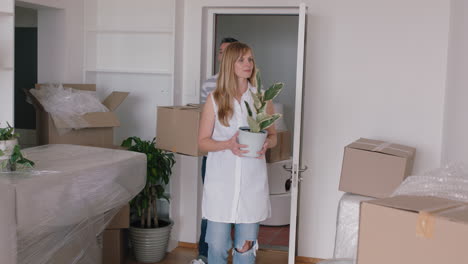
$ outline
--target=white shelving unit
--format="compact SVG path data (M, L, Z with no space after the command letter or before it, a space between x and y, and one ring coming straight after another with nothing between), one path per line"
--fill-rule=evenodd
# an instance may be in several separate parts
M0 16L14 16L14 13L12 12L4 11L0 11Z
M85 69L86 72L90 72L109 73L119 73L138 74L148 74L167 75L172 75L172 72L167 70L160 70L152 69L154 70L142 69L119 69L103 68L101 69Z
M158 28L150 29L146 28L142 28L124 29L126 30L118 29L104 29L100 28L102 29L87 29L88 34L89 33L97 33L105 34L103 33L112 34L172 34L174 29L170 28Z
M0 95L0 121L2 125L7 121L13 125L14 113L13 103L14 101L14 0L2 0L0 3Z
M147 139L151 139L155 136L156 126L156 109L158 105L168 105L172 104L174 52L174 28L175 4L173 0L137 0L133 1L121 0L85 0L84 59L83 82L88 83L96 83L99 96L103 97L113 90L130 92L130 96L118 110L117 113L121 121L121 126L115 130L115 144L119 144L123 139L129 136L137 136Z

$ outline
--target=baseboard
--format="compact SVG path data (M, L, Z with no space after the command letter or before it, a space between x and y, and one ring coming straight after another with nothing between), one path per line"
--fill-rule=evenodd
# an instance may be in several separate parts
M310 257L296 256L295 261L296 264L315 264L319 262L324 260L325 259L312 258Z
M170 239L168 245L167 252L170 252L177 248L178 246L179 241L172 239Z
M178 246L184 248L196 249L198 248L198 244L197 243L181 242L179 240Z

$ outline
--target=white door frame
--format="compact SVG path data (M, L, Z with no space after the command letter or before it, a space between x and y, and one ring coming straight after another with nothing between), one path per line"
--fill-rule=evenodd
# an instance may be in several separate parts
M205 31L205 45L206 49L204 52L206 56L204 60L201 64L201 79L207 79L212 75L214 50L216 44L214 36L215 34L215 25L216 15L223 14L228 14L243 15L250 14L273 15L282 15L287 14L299 16L297 61L296 78L296 87L302 87L299 89L296 88L295 104L295 115L294 126L295 128L293 150L293 165L291 169L292 180L291 197L291 209L289 242L288 263L295 264L296 248L296 243L298 200L298 192L300 177L300 150L302 103L303 69L304 57L305 18L306 7L303 3L297 6L263 8L257 7L206 7L207 11Z

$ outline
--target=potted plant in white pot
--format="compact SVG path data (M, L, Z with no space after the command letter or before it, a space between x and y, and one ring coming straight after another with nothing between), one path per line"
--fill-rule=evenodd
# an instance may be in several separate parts
M30 167L34 166L34 162L25 158L22 154L19 147L18 142L19 134L15 132L13 128L7 122L7 127L3 128L0 128L0 171L6 170L7 171L15 171L19 165L26 167Z
M253 101L253 107L250 107L249 102L244 101L247 109L248 115L247 119L249 127L240 127L239 130L240 130L238 138L240 144L243 144L249 146L244 150L248 150L249 152L242 155L249 157L257 157L259 152L262 148L267 135L266 129L282 116L276 113L271 115L266 112L267 106L267 102L272 100L280 93L284 86L284 83L279 82L272 85L265 91L261 89L262 84L259 72L256 75L257 85L257 90L255 93L250 90ZM252 109L256 112L254 117Z
M138 219L132 222L130 228L130 239L137 261L145 263L149 263L161 261L165 256L171 231L173 224L172 220L158 219L157 200L162 198L169 201L164 188L169 182L169 179L172 173L172 168L175 163L174 154L155 148L155 138L151 141L144 141L137 137L128 137L121 145L129 150L147 154L147 173L146 184L143 190L130 201L132 215L131 219Z

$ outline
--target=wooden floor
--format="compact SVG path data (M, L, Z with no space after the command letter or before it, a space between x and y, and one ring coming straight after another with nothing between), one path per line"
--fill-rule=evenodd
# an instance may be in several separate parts
M191 260L195 258L198 252L197 249L186 248L182 247L179 247L174 250L168 254L164 260L157 264L189 264ZM288 260L288 256L287 252L283 251L263 250L258 250L256 264L287 264ZM127 260L126 264L141 264L136 261L130 256ZM308 261L300 262L296 261L296 264L308 264L315 263L315 261ZM231 258L228 263L232 263Z

